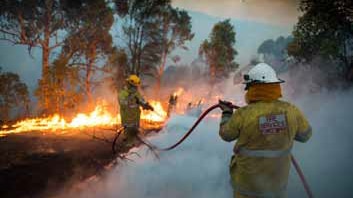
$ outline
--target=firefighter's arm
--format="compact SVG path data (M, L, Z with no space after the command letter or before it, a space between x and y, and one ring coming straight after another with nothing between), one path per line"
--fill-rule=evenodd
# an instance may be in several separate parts
M154 110L152 106L138 93L137 95L136 93L136 98L138 102L138 103L142 108L146 110L150 110L152 111Z
M223 111L222 114L222 118L221 118L219 134L222 139L229 142L237 139L239 135L239 130L240 118L241 118L237 110L233 115L233 110L230 108L223 108L221 107Z
M297 141L302 142L306 142L311 138L312 134L312 129L307 119L306 118L299 109L296 108L297 116L297 131L294 139Z

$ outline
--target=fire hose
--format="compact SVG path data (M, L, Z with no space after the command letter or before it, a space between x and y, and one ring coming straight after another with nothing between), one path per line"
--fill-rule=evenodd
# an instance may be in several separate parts
M169 147L162 149L158 149L164 151L168 151L173 149L175 148L183 142L194 130L204 118L205 117L212 111L215 109L220 107L219 104L217 104L212 106L202 113L201 115L189 130L180 140L173 145ZM232 104L231 107L231 108L238 109L239 107Z
M221 108L219 104L215 104L217 105L214 105L209 108L204 112L201 115L193 125L183 137L177 142L171 146L166 148L160 149L158 150L165 151L169 151L175 148L181 144L194 130L204 118L208 114L212 111L217 108ZM296 160L292 154L291 156L291 161L297 173L298 174L303 185L307 195L309 198L313 198L313 194L308 183L305 178L304 174ZM237 109L241 107L231 104L229 106L234 109Z

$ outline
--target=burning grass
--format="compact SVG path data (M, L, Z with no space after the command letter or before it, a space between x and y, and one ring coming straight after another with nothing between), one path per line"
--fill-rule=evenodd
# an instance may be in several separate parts
M86 114L84 113L78 113L70 122L63 117L57 114L50 116L42 118L29 118L18 122L10 126L5 125L0 128L0 137L5 136L11 134L27 132L32 131L53 132L57 134L64 134L69 130L76 129L80 129L98 127L110 127L114 128L121 124L120 115L113 115L106 107L105 102L100 103L102 104L98 104L92 112ZM142 111L141 118L141 122L142 128L152 129L153 128L161 128L163 124L167 117L167 114L162 105L159 101L150 101L150 104L154 107L154 111Z

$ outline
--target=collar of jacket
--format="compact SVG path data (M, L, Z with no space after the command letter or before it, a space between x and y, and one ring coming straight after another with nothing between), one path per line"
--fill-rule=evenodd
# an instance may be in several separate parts
M279 83L272 83L270 84L255 84L251 85L245 95L245 99L248 104L255 102L262 101L271 101L276 100L282 97L281 87Z

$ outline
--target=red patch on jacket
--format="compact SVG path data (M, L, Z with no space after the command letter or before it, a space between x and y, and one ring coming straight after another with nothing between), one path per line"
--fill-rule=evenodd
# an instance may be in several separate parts
M287 129L287 123L285 114L276 114L274 115L270 115L260 116L259 119L259 128L262 134L266 135L271 134L278 134L282 132Z

